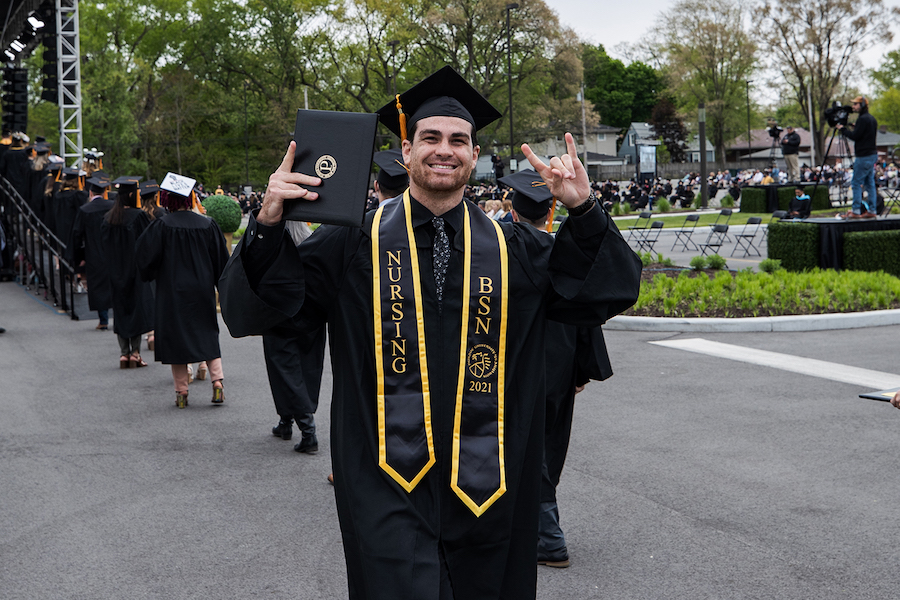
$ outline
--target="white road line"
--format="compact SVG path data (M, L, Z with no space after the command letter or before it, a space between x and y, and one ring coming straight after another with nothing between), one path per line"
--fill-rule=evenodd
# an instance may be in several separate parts
M754 364L860 386L869 389L885 389L900 386L900 375L882 372L813 359L711 341L699 338L649 342L656 345L708 355L746 363Z

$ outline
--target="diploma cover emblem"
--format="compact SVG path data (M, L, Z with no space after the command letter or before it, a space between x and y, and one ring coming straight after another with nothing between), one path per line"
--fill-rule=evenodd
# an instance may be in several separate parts
M336 174L337 168L337 161L332 155L322 155L316 162L315 167L315 171L318 176L323 179L327 179Z

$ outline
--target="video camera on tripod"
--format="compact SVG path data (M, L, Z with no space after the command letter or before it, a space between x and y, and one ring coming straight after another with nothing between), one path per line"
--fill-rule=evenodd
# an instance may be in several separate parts
M765 129L768 133L774 140L778 140L784 129L777 125L778 124L773 122Z
M832 101L832 106L824 110L824 116L829 126L833 128L840 124L846 126L851 112L850 107L842 106L840 102L836 101Z

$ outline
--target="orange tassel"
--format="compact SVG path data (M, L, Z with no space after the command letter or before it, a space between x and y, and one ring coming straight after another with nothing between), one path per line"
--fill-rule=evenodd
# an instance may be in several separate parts
M546 232L551 233L553 232L553 217L555 213L555 209L557 200L555 196L552 199L551 206L548 215L547 222L545 228Z
M400 99L399 93L396 97L396 106L398 110L399 116L399 121L401 133L401 140L407 140L407 121Z

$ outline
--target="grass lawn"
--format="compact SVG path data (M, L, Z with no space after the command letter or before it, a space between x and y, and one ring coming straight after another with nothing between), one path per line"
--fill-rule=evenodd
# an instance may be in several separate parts
M650 221L662 220L665 228L680 228L684 223L687 212L653 213ZM761 217L763 224L767 224L772 216L768 213L750 213L734 212L728 222L729 226L746 224L747 220L752 217ZM708 226L715 223L720 211L716 210L701 213L697 226ZM630 215L613 217L620 230L634 224L637 219L637 212ZM832 217L841 209L834 208L826 210L818 210L811 213L811 217Z

